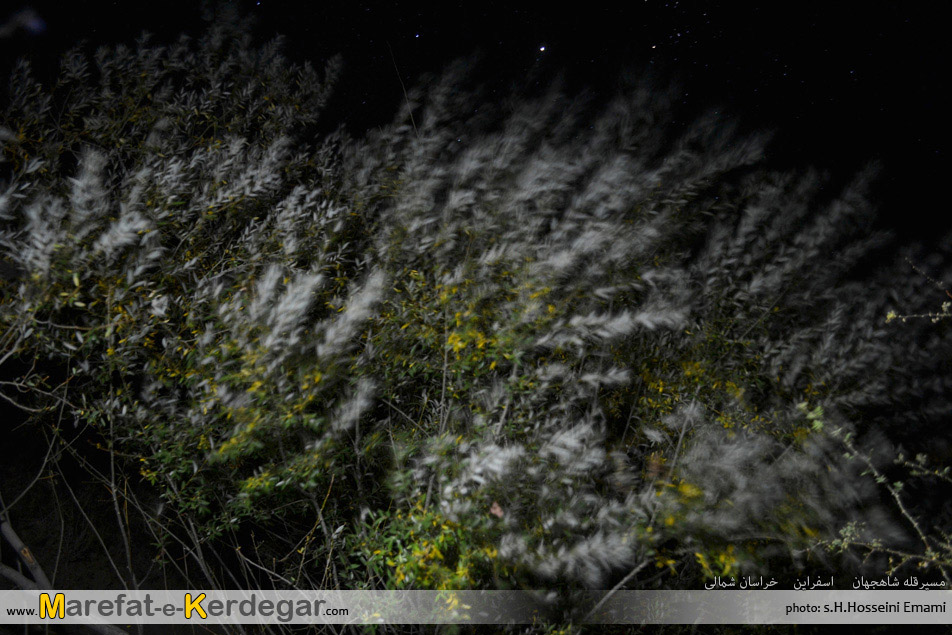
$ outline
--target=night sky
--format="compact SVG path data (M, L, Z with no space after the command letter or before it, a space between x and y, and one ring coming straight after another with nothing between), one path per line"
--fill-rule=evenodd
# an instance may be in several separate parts
M258 17L257 33L263 40L278 32L287 36L290 57L319 61L339 52L346 68L328 118L356 133L390 120L402 98L401 80L410 87L422 73L438 71L453 58L480 52L479 76L536 83L561 72L570 86L609 95L622 73L643 73L680 83L684 113L723 108L750 129L770 129L776 134L770 157L780 166L817 166L844 180L871 160L884 166L877 193L881 222L904 237L934 240L951 226L952 211L944 202L948 170L948 97L941 97L951 48L937 3L771 3L639 1L611 9L583 3L572 10L519 8L503 2L441 3L431 8L420 3L319 2L247 0L238 5ZM59 54L83 38L93 45L132 41L143 29L169 41L180 32L201 34L200 10L195 2L44 2L31 3L48 25L41 35L17 34L0 41L0 58L5 73L16 54L26 54L41 68L51 68ZM6 16L28 5L9 1L0 12Z

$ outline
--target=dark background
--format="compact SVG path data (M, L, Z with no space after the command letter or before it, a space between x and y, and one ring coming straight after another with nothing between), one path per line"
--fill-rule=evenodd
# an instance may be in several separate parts
M570 85L608 94L623 70L680 82L685 110L724 109L750 128L775 131L771 157L781 166L817 166L845 179L872 160L883 166L876 194L881 223L904 237L937 243L952 225L952 211L945 202L949 168L947 149L949 98L943 97L950 47L940 3L666 2L662 0L637 0L611 10L595 3L573 4L571 9L529 9L502 2L381 3L242 0L236 5L258 18L257 34L263 40L277 33L286 34L291 58L319 61L340 52L346 67L328 117L355 132L389 121L403 97L400 78L409 88L423 72L439 71L451 59L481 51L483 59L479 72L518 80L563 72ZM119 41L131 44L140 31L149 30L160 42L173 39L181 32L202 35L201 9L196 1L57 1L31 2L47 25L40 35L21 34L0 41L0 59L4 76L15 55L25 54L48 73L64 50L84 38L91 47ZM0 17L29 5L7 1Z

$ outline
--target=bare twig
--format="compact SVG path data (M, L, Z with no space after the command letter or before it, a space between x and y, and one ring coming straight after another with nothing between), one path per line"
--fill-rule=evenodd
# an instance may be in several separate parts
M33 555L32 552L17 534L10 523L5 510L0 513L0 533L7 542L17 553L21 561L25 564L38 587L44 589L49 589L53 587L46 574Z
M388 49L399 81L408 107L408 111L412 126L417 137L419 140L419 132L415 124L412 109L404 83L398 69L394 54L389 42L387 42Z

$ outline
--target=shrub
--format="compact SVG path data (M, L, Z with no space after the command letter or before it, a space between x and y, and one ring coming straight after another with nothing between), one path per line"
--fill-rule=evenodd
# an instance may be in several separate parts
M744 137L725 119L709 114L679 133L666 124L672 105L665 91L636 83L608 103L551 90L514 92L505 106L468 84L466 63L458 63L410 94L393 124L358 138L315 131L337 63L319 73L283 59L278 41L255 49L246 30L226 20L197 42L102 49L91 60L79 50L65 56L57 83L43 87L19 64L2 122L8 174L0 201L3 255L11 272L0 287L3 360L42 360L15 380L36 423L69 433L52 412L93 433L121 471L105 477L114 496L136 502L144 480L164 502L157 509L138 504L162 549L189 553L207 584L249 583L324 587L692 586L703 576L791 570L853 520L865 520L865 540L901 540L858 465L845 456L829 426L873 440L879 412L925 412L942 393L947 376L930 370L944 338L922 347L915 327L899 335L884 331L882 318L897 289L916 290L897 274L857 277L857 265L887 242L871 228L870 169L832 198L823 192L830 181L815 173L773 172L763 163L766 137Z

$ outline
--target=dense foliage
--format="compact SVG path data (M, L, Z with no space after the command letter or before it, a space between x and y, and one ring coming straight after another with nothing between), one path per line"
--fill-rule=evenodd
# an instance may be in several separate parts
M607 103L552 90L514 93L504 103L471 86L462 63L410 93L394 124L359 138L315 133L337 67L294 66L281 56L279 42L255 49L246 31L223 21L199 41L69 53L52 87L35 81L26 62L17 67L2 120L3 186L0 196L0 240L6 273L0 286L0 356L23 371L1 389L37 426L51 429L57 453L77 452L109 486L126 543L112 554L125 585L137 583L133 552L146 551L197 584L364 588L696 586L705 576L847 566L819 544L916 554L913 528L881 501L868 471L884 469L870 454L900 441L912 450L931 414L946 405L942 331L929 324L885 325L887 311L932 304L927 285L895 264L858 276L857 265L879 264L887 238L870 230L869 170L831 197L829 178L768 170L761 159L768 139L743 137L722 117L706 116L684 130L670 126L671 96L656 87L635 85ZM145 519L153 548L129 528L129 507Z

